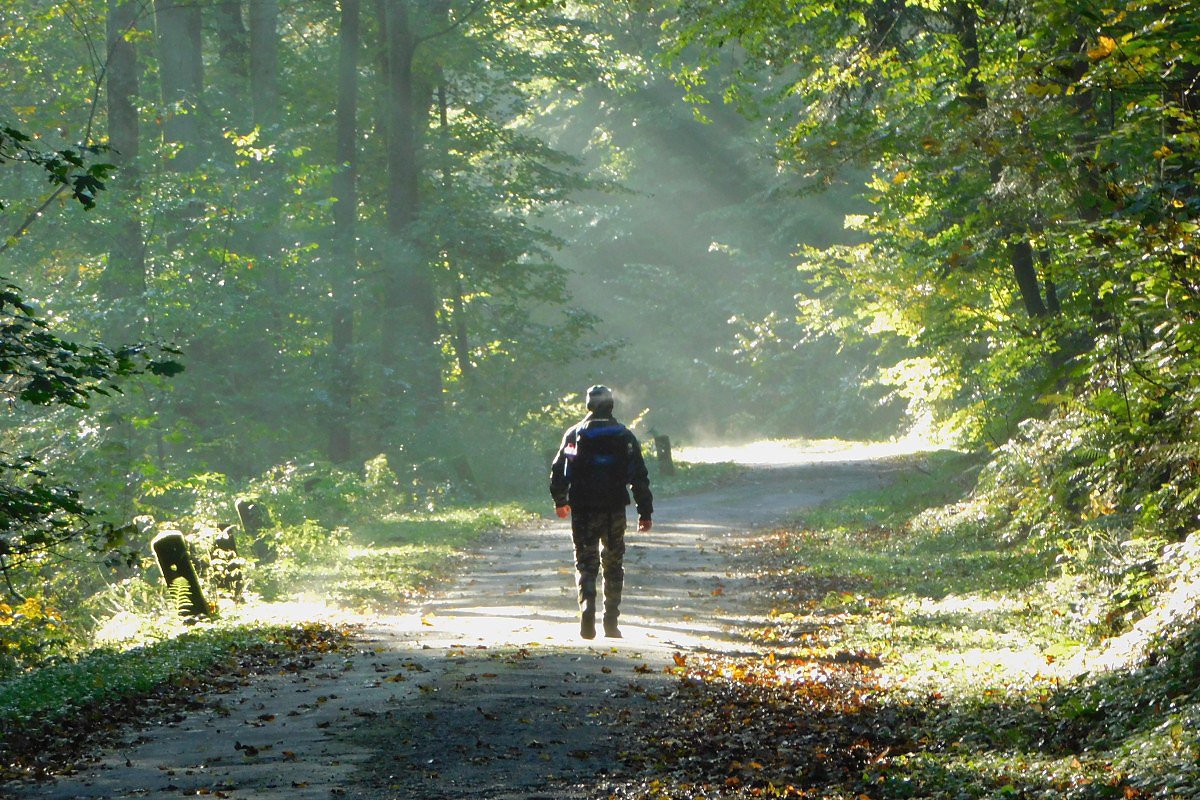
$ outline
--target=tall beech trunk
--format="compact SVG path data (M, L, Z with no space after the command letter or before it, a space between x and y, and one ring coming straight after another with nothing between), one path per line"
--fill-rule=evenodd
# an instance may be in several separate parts
M953 19L966 79L966 93L959 98L974 112L980 113L988 109L987 90L980 77L981 59L978 34L978 13L972 2L955 2L952 8ZM1012 235L1006 249L1009 261L1025 310L1031 318L1042 318L1049 312L1042 296L1040 283L1029 235L1013 226L1010 230ZM991 162L991 181L997 184L1001 178L1002 162L997 158Z
M118 170L114 188L120 192L114 209L107 263L100 286L101 295L110 302L127 301L116 309L105 336L117 344L130 343L141 337L141 302L145 292L145 256L143 228L136 206L140 185L137 161L140 149L140 131L137 107L139 80L136 48L133 44L139 5L133 0L107 0L106 32L108 56L106 74L108 137L112 150L109 156Z
M240 86L249 76L249 51L248 34L243 17L242 3L238 0L218 0L212 7L215 26L218 34L218 49L219 59L222 70L234 78Z
M450 299L456 362L464 385L471 385L470 345L465 310L465 301L462 274L452 253L447 254L448 261L447 266L451 275L453 293ZM442 187L448 196L452 186L449 154L450 138L448 123L448 106L446 85L444 80L439 82L437 93L439 131L442 141Z
M203 158L199 106L204 77L202 54L202 28L201 5L197 3L182 3L177 0L155 0L154 4L161 98L166 110L163 125L163 138L166 143L180 145L180 149L171 162L171 169L182 172L190 171L198 167Z
M1028 237L1022 237L1009 243L1007 250L1009 258L1025 309L1029 317L1037 319L1048 315L1048 309L1042 298L1033 250Z
M438 303L428 265L419 250L412 229L419 213L419 167L417 153L419 95L412 67L417 45L408 0L377 0L378 25L383 41L383 116L386 133L386 159L389 178L386 199L386 222L392 250L384 267L382 331L384 351L399 382L407 385L408 399L420 413L437 409L440 405L441 382L437 319Z
M335 463L348 461L354 452L350 424L354 397L357 389L353 355L355 333L353 312L355 275L357 270L357 149L358 63L360 35L360 0L341 0L339 40L338 91L335 115L336 135L335 154L337 169L333 177L333 190L336 200L333 209L334 226L332 248L334 258L332 287L331 354L332 361L330 394L332 409L329 431L329 459Z
M278 23L279 19L279 0L249 0L249 12L251 99L254 123L261 128L271 128L280 122L278 51L279 47Z

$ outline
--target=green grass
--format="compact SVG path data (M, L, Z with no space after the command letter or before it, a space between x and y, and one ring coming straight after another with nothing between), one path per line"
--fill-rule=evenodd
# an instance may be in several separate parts
M782 559L798 573L790 591L801 601L798 607L778 609L808 619L810 625L836 615L839 624L830 633L831 645L851 651L863 650L887 655L896 679L912 680L919 672L927 679L969 684L976 676L954 666L987 662L986 652L1011 661L1018 653L1028 660L1029 651L1061 644L1060 624L1051 610L1036 603L1052 573L1054 552L1042 544L1028 540L1007 540L990 532L962 501L973 476L973 458L943 452L927 458L927 468L907 470L889 487L849 496L806 513L789 536ZM937 513L923 513L930 508L943 509Z
M75 659L51 663L12 677L0 684L0 752L4 755L0 778L23 773L31 762L43 761L47 751L63 750L69 753L74 745L121 719L153 711L152 699L167 701L195 692L216 677L245 663L270 664L290 653L315 650L324 651L338 647L346 634L341 631L312 625L300 626L227 625L219 623L200 627L170 639L127 649L96 649Z
M972 459L943 453L929 460L925 472L910 472L885 490L854 495L803 515L767 567L786 578L787 591L776 595L769 625L756 632L768 644L788 646L790 654L818 656L839 652L868 653L880 657L879 676L893 690L879 701L904 710L913 721L910 753L875 764L862 775L871 797L1022 798L1200 798L1200 630L1196 625L1160 645L1159 654L1137 667L1097 675L1062 666L1084 647L1068 622L1072 583L1059 575L1053 543L1005 535L1000 514L986 507L986 499L965 496L973 481Z
M391 514L353 526L348 537L301 560L291 560L255 569L256 589L269 601L301 593L318 593L346 609L368 611L395 611L454 576L465 559L465 552L489 532L525 522L537 516L527 505L517 503L444 508L428 512L411 511Z
M1100 577L1064 574L1052 542L1014 534L1005 508L989 508L989 497L972 495L977 459L944 452L914 459L887 488L849 496L814 510L742 551L740 567L755 578L764 618L745 631L760 647L756 654L680 654L673 669L682 682L641 724L631 767L640 772L629 796L643 800L764 797L868 798L876 800L1001 798L1103 800L1200 799L1200 628L1196 611L1149 643L1150 655L1114 672L1087 673L1073 657L1085 653L1083 622L1072 618L1071 605L1101 587Z
M478 506L450 508L429 512L409 512L389 515L379 520L358 525L353 530L353 540L357 543L389 546L413 544L459 547L472 545L484 533L522 523L536 516L538 512L527 503L504 503Z
M671 476L661 475L655 462L650 461L649 466L652 492L657 496L668 497L698 492L723 486L734 481L745 469L733 463L707 463L675 462L676 472Z

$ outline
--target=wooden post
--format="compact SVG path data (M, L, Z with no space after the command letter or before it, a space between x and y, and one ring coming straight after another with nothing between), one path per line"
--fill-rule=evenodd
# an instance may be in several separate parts
M229 525L224 528L214 537L213 542L214 548L231 553L237 554L236 537L236 530L238 526L234 525Z
M213 566L213 582L221 589L232 592L235 601L242 602L245 583L242 568L244 560L238 556L236 542L237 525L229 525L221 530L212 540L213 546L212 558Z
M659 470L662 475L671 476L677 473L673 462L671 442L668 435L654 435L653 439L655 447L656 457L659 466Z
M185 541L181 532L173 530L164 530L155 537L151 546L168 587L174 592L186 590L186 601L182 602L179 609L182 616L193 617L210 614L210 607L205 599L196 573L188 553Z
M477 484L472 470L470 464L465 455L459 455L451 460L451 466L455 476L471 497L475 500L482 500L483 496Z
M243 530L251 540L251 548L256 560L267 563L274 561L275 557L274 549L268 541L261 537L262 533L271 527L272 523L270 513L266 507L242 497L236 501L235 505Z

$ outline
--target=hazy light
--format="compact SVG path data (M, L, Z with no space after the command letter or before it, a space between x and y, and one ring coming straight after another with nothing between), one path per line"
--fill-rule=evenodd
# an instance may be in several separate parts
M924 436L913 436L886 442L850 442L839 440L767 440L735 445L697 446L681 447L677 449L677 458L682 461L701 463L713 463L730 462L750 466L773 466L854 462L920 453L935 449L936 444Z

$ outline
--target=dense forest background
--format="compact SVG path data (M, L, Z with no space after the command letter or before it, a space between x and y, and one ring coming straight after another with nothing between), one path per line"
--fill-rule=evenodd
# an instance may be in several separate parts
M137 515L215 524L234 494L328 490L340 500L387 485L415 508L474 492L499 497L540 490L545 455L591 381L613 384L624 416L687 441L774 436L889 437L918 426L987 454L980 480L1003 527L1059 543L1067 559L1103 561L1124 593L1113 626L1133 617L1164 549L1193 531L1200 505L1196 442L1198 319L1200 16L1193 1L1119 3L968 0L708 3L382 0L373 2L11 0L0 5L0 162L5 298L4 524L0 568L14 600L38 595L62 558L139 543L126 526ZM295 518L340 524L318 497Z

